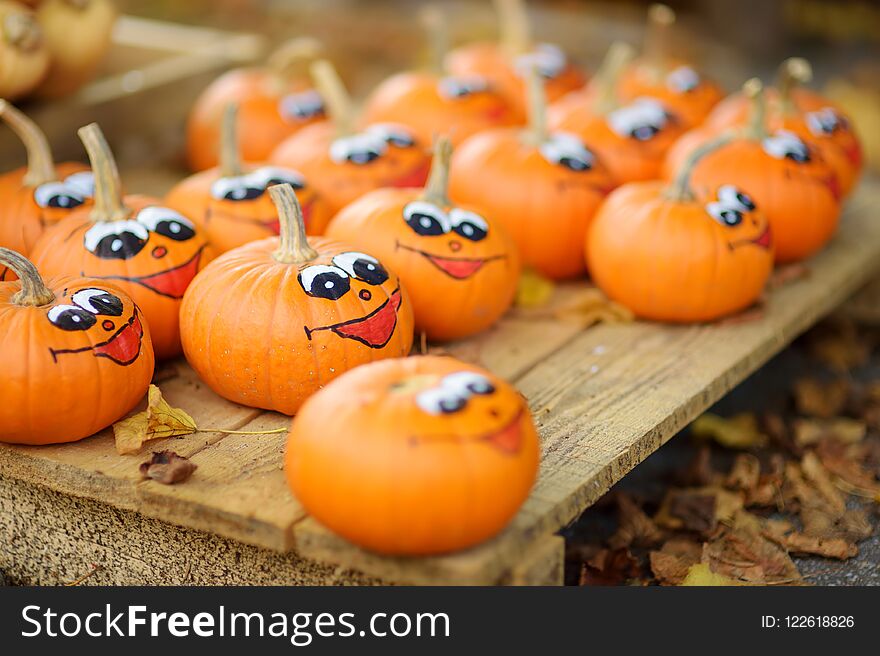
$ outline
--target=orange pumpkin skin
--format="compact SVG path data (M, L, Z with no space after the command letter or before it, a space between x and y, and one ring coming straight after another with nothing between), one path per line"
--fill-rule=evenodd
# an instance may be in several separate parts
M773 267L772 234L767 219L759 210L731 206L729 197L718 192L718 188L700 190L696 199L674 200L666 197L666 183L657 181L624 184L611 194L594 219L588 236L587 251L592 280L610 297L644 319L671 322L694 322L711 321L746 308L759 298ZM724 223L720 213L725 210L737 212L735 226Z
M0 331L4 335L0 347L0 359L3 363L0 391L5 403L0 404L0 441L36 445L77 441L104 429L136 406L146 391L153 373L154 359L147 323L130 298L113 285L102 281L64 276L46 280L46 284L56 297L49 304L36 307L21 307L11 301L21 288L20 282L0 282ZM98 303L82 300L92 295L87 290L98 290L113 297L101 296ZM92 324L83 330L71 323L71 312L80 314L80 325Z
M655 179L659 176L664 156L675 141L685 130L680 120L660 103L651 99L641 98L635 102L612 111L606 115L596 113L588 102L581 103L568 101L550 107L548 118L549 124L552 129L576 134L596 152L600 159L619 183Z
M211 259L212 254L204 238L187 218L163 206L159 199L133 195L125 197L124 202L133 212L129 220L122 222L93 222L88 208L77 210L42 235L33 249L32 258L40 270L51 276L74 274L113 282L134 299L150 326L154 350L158 358L170 358L180 353L179 322L179 308L184 291L197 272Z
M309 399L293 422L285 457L285 472L293 493L314 518L344 538L369 550L392 555L424 555L442 553L473 546L497 534L511 519L527 497L535 479L539 458L539 440L525 401L511 385L476 367L445 357L424 356L378 362L348 372Z
M218 394L239 404L294 414L307 397L349 368L381 359L409 354L413 337L413 316L411 307L398 278L388 270L382 283L370 282L347 273L339 264L352 270L353 254L367 257L345 244L317 236L309 242L320 256L300 266L279 263L272 255L280 246L278 237L252 242L221 255L200 273L187 291L181 309L181 335L186 358L206 384ZM322 278L310 278L316 266L338 277L337 285L348 284L348 290L337 299L310 295L305 289L311 279L314 295L322 293Z
M600 159L592 158L587 169L575 170L547 159L539 147L524 143L521 130L508 128L489 131L473 136L454 152L450 174L450 196L456 203L475 208L499 221L516 243L524 265L554 279L572 278L584 273L583 242L590 221L607 194L615 185L613 178Z
M417 140L429 144L436 134L448 134L454 145L477 132L494 127L514 125L523 121L522 114L510 106L506 99L492 88L487 81L476 75L439 77L430 73L408 72L392 76L377 87L366 102L363 118L366 123L400 123L411 129Z
M294 169L306 176L319 196L325 200L333 215L346 205L368 192L383 187L419 187L425 183L429 167L429 157L423 145L415 139L406 127L395 124L377 124L369 126L359 133L346 137L338 137L337 128L329 123L321 123L306 128L281 143L268 159L272 163ZM399 145L385 139L381 135L389 130L400 136ZM345 158L347 154L359 162Z
M278 234L279 228L277 213L266 190L269 185L284 182L295 184L305 217L308 234L322 234L332 215L325 202L297 171L278 167L249 165L241 176L230 177L222 175L218 167L199 172L180 182L166 196L165 203L196 223L216 254L220 254L244 244Z
M587 78L583 71L569 61L559 48L550 44L539 44L529 53L511 58L505 50L496 43L474 43L449 52L445 61L447 70L452 74L460 76L477 75L483 77L506 98L509 104L519 116L526 116L526 83L523 75L530 62L536 61L543 70L547 98L551 102L585 85ZM549 65L543 68L540 61L545 59Z
M422 199L422 191L417 189L382 189L370 193L344 208L332 221L327 232L329 237L354 244L389 264L400 277L409 294L414 309L416 332L425 332L429 339L442 341L462 338L486 329L498 320L510 306L515 294L520 271L520 263L516 246L498 222L492 221L472 208L437 204ZM426 208L434 222L430 231L420 227L418 211ZM460 221L455 228L450 227L452 220Z
M627 69L619 79L618 92L621 100L629 102L641 97L649 97L657 99L675 115L686 129L700 125L704 121L711 111L724 97L724 92L718 84L702 75L683 62L679 62L659 79L655 79L638 61L634 66Z
M277 77L265 69L254 68L232 70L219 77L198 98L188 118L186 140L187 159L191 170L200 171L216 166L219 160L218 144L224 109L231 102L239 104L239 128L241 139L242 158L247 161L265 161L279 143L302 128L325 118L324 108L319 95L312 88L307 79L294 78L279 86Z

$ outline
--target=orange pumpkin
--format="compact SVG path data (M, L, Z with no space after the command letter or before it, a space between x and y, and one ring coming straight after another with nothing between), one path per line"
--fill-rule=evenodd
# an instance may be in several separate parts
M363 119L367 123L399 123L407 126L421 143L430 143L436 133L448 134L454 145L474 134L487 128L517 124L523 118L491 84L487 79L479 75L448 75L443 64L446 40L442 16L433 8L423 13L434 48L435 69L426 71L413 71L396 74L380 84L367 99Z
M424 333L432 340L458 339L484 330L497 321L510 306L514 298L521 265L516 246L501 225L470 207L454 205L446 193L451 143L443 137L436 143L431 176L424 190L410 189L381 189L367 194L342 210L332 221L327 232L328 237L351 243L375 255L397 272L408 292L414 309L416 330Z
M586 92L563 100L550 107L549 121L551 128L576 134L591 147L619 183L654 179L659 176L664 155L685 128L676 115L657 99L642 97L621 106L617 96L618 77L634 54L628 45L618 42L611 46L599 71Z
M95 123L79 129L79 135L87 150L95 176L95 204L93 208L81 208L44 233L34 247L32 256L38 267L48 275L76 274L114 282L134 299L149 323L155 352L158 358L172 357L180 352L179 323L179 305L186 287L211 256L204 238L189 219L162 204L158 199L137 195L123 195L117 167L103 134Z
M215 259L192 283L181 308L181 334L185 356L197 373L216 393L239 404L294 414L308 396L350 368L384 358L407 355L413 338L413 312L397 277L372 256L335 241L320 237L307 242L301 212L291 185L276 185L268 189L278 208L281 231L280 238L272 237L236 248Z
M50 67L50 53L42 30L33 11L20 3L10 0L0 0L0 96L13 100L29 94L44 79Z
M243 160L257 162L267 160L273 149L284 139L302 128L325 118L324 102L318 93L312 88L310 80L298 71L303 62L314 58L321 47L313 39L301 38L289 41L276 51L264 67L234 69L222 75L203 91L192 108L187 124L186 151L189 165L192 170L199 171L218 166L220 157L219 147L224 108L231 102L240 105L239 127Z
M841 192L836 175L817 149L792 132L785 130L768 131L765 119L765 103L760 81L753 79L746 84L747 94L752 98L753 112L749 125L735 131L736 138L709 153L695 164L690 183L696 188L714 189L724 184L731 184L747 193L768 217L774 233L777 263L802 260L820 250L834 234L839 220ZM667 171L675 170L680 160L691 153L676 149L666 167Z
M727 136L705 144L691 153L672 185L657 181L629 183L613 191L596 216L588 235L587 250L592 279L609 297L646 319L673 322L711 321L746 308L758 300L773 269L772 235L768 219L752 199L733 184L726 183L711 187L691 187L690 175L698 160L726 144Z
M700 124L724 95L720 86L700 73L690 62L674 55L672 46L677 41L673 34L675 14L667 5L655 4L649 8L647 32L642 56L624 72L619 81L618 91L622 101L629 102L645 96L655 98L660 101L674 113L685 127L693 127Z
M332 121L310 126L282 142L271 156L270 161L302 172L329 206L334 214L346 205L368 192L383 187L420 187L425 183L430 162L429 156L424 147L404 125L390 123L372 124L356 132L351 101L333 66L324 60L313 63L312 71L315 81L327 103Z
M164 199L167 205L194 220L208 240L215 254L222 253L241 245L279 233L279 225L274 205L266 192L267 188L274 184L289 183L296 189L302 206L308 234L321 234L331 217L329 209L321 197L317 195L301 173L292 169L262 164L251 164L243 166L240 157L236 127L237 106L231 103L227 108L222 132L221 165L195 174L177 184Z
M84 164L69 162L55 165L45 136L37 125L5 100L0 99L0 119L7 123L24 144L27 151L28 166L0 175L0 245L28 255L45 227L56 223L73 209L89 202L94 190L94 181L90 170ZM0 267L0 280L13 279L10 271Z
M535 479L539 458L539 440L525 400L511 385L483 370L447 357L423 356L379 362L352 370L310 398L293 421L285 457L285 471L292 491L311 516L349 541L378 553L400 555L429 555L461 549L480 543L498 533L512 518L527 497Z
M14 282L0 282L0 360L3 364L3 373L0 377L0 441L35 445L76 441L100 431L130 411L146 393L153 373L154 358L147 326L134 302L114 285L95 280L66 276L43 280L33 264L16 252L0 247L0 264L14 271L19 279Z
M446 69L455 76L477 75L486 79L506 98L508 102L522 117L527 114L526 76L531 69L537 68L546 82L548 98L552 101L583 86L586 81L586 74L570 61L566 55L558 46L548 43L534 43L530 34L530 26L523 0L494 0L500 21L501 37L499 43L480 42L458 48L450 52L446 59Z
M583 245L588 226L598 207L616 183L600 159L576 135L560 132L548 132L546 124L543 84L538 74L533 72L530 78L530 125L528 129L500 128L481 133L466 140L454 155L450 173L450 196L454 202L471 207L501 222L516 243L524 264L551 278L560 279L575 277L585 272Z

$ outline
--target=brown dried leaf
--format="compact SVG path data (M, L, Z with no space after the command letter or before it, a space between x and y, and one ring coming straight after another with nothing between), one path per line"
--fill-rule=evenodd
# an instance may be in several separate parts
M857 546L843 538L825 538L807 535L803 533L795 532L785 536L781 545L791 553L810 555L815 555L843 560L857 556L859 551Z
M880 492L880 486L877 482L875 473L852 455L858 456L858 451L852 452L843 444L836 440L826 440L821 441L816 448L816 452L824 467L832 474L845 481L849 485L869 493Z
M863 340L859 338L855 325L851 322L838 322L834 324L825 324L819 329L815 329L810 333L809 348L812 355L835 371L842 373L867 363L870 352L869 345Z
M634 315L630 310L610 300L599 290L595 288L588 288L569 300L554 310L553 316L562 321L574 322L585 328L598 323L625 323L633 321Z
M672 489L668 491L654 519L658 525L673 530L689 530L708 535L713 532L719 522L730 520L743 506L743 495L717 487L705 487L686 489Z
M858 420L842 417L824 420L797 419L794 423L794 442L800 446L808 446L816 444L826 438L835 439L844 444L851 444L861 441L866 436L867 428L865 423Z
M638 578L641 574L641 569L638 560L626 549L603 549L583 564L579 584L596 586L617 585Z
M614 549L627 548L631 546L648 547L658 544L663 538L663 533L655 523L632 499L629 495L619 493L617 497L618 507L618 520L619 526L617 530L608 540L608 546Z
M734 449L748 449L763 446L767 441L767 436L760 432L757 421L754 415L750 413L743 413L729 418L725 418L707 412L691 423L691 434L700 439L712 439L723 446Z
M701 445L689 465L676 477L676 481L683 487L699 487L713 485L719 482L721 475L712 468L711 461L711 450L708 445Z
M828 383L823 383L814 378L805 378L796 381L793 388L795 403L798 412L805 415L826 419L839 415L844 408L850 395L851 389L850 383L846 379L840 378Z
M751 494L756 489L759 484L761 475L761 467L760 462L757 457L751 454L738 454L728 475L725 482L725 486L731 489L738 490Z
M702 562L709 565L712 571L737 580L758 584L798 582L802 581L800 574L786 551L775 542L769 539L762 533L760 519L743 511L738 513L733 526L723 529L704 549Z
M153 452L150 461L141 464L139 470L144 479L151 479L163 484L169 485L186 481L198 467L188 459L172 451Z
M680 538L668 540L659 551L650 551L649 558L652 572L660 583L666 585L680 585L686 578L692 566L700 562L703 547L698 543Z
M800 514L804 534L809 536L829 539L834 538L839 538L852 542L860 541L870 536L873 531L872 526L865 511L861 509L848 510L841 514L836 514L826 507L807 507L801 508Z
M113 425L116 448L118 453L123 455L138 453L144 442L155 439L188 435L198 430L194 421L185 411L172 407L165 401L159 388L151 383L148 393L147 409Z
M839 490L834 485L828 472L813 451L808 451L801 460L801 470L806 480L817 490L823 501L828 506L832 513L842 514L846 509L845 499Z

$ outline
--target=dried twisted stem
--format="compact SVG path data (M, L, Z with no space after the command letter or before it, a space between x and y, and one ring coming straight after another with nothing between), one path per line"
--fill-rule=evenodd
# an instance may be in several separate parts
M22 255L10 249L0 247L0 265L8 268L18 276L21 286L21 290L11 297L12 304L28 307L37 307L49 304L55 299L54 293L48 289L34 264Z
M280 246L273 254L274 259L279 262L287 264L300 264L311 261L318 257L318 252L310 246L307 239L304 219L301 207L291 185L286 183L272 186L268 190L271 198L277 209L280 223Z

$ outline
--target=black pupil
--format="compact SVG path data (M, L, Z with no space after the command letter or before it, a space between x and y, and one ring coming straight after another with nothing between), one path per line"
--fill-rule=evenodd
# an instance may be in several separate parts
M799 149L794 149L786 152L786 157L796 162L802 163L810 161L810 157L808 153Z
M86 330L95 325L97 320L95 316L85 310L78 308L74 308L63 310L51 323L62 329L67 331Z
M743 217L741 213L737 211L733 210L725 210L720 214L725 224L729 226L735 226L742 222Z
M398 147L404 148L409 147L413 145L413 141L409 137L402 135L390 135L386 138L386 142Z
M463 408L466 404L466 399L457 396L455 397L441 399L439 403L440 410L444 413L453 413Z
M96 310L99 315L120 316L123 310L123 305L120 299L109 293L91 297L90 303Z
M464 221L452 229L461 236L472 241L480 241L486 237L487 233L484 229L468 221Z
M632 130L631 135L634 138L641 141L645 141L650 139L659 132L659 128L652 125L645 125L636 127Z
M104 259L120 259L124 260L133 257L143 249L148 241L131 232L125 231L118 234L111 234L102 238L98 243L94 254L98 257Z
M176 220L164 220L158 222L155 229L156 233L177 241L185 241L192 238L195 234L193 229Z
M83 200L74 196L63 194L58 194L50 198L48 202L49 207L65 209L71 209L79 206L83 204Z
M419 235L428 236L435 236L444 234L444 230L442 225L438 219L428 214L416 212L406 219L407 224Z
M379 263L364 259L359 259L354 262L352 269L358 279L362 280L372 285L378 285L383 283L388 279L388 275L385 269Z
M591 168L590 164L584 160L574 157L565 156L560 159L560 164L574 171L585 171Z
M744 207L750 210L754 210L755 206L751 199L743 194L738 192L736 197L739 203Z
M356 151L349 154L347 158L351 163L362 165L367 164L379 158L381 156L378 152L371 150L366 150L364 151Z
M237 201L252 200L259 197L264 193L264 189L256 187L240 187L229 190L224 196L224 199L228 200Z
M333 272L324 272L319 274L312 280L310 289L306 290L311 296L323 298L331 300L337 300L350 290L350 282L348 278Z
M479 382L475 382L467 384L467 389L471 392L475 394L485 395L493 393L495 390L494 386L490 382L481 381Z

